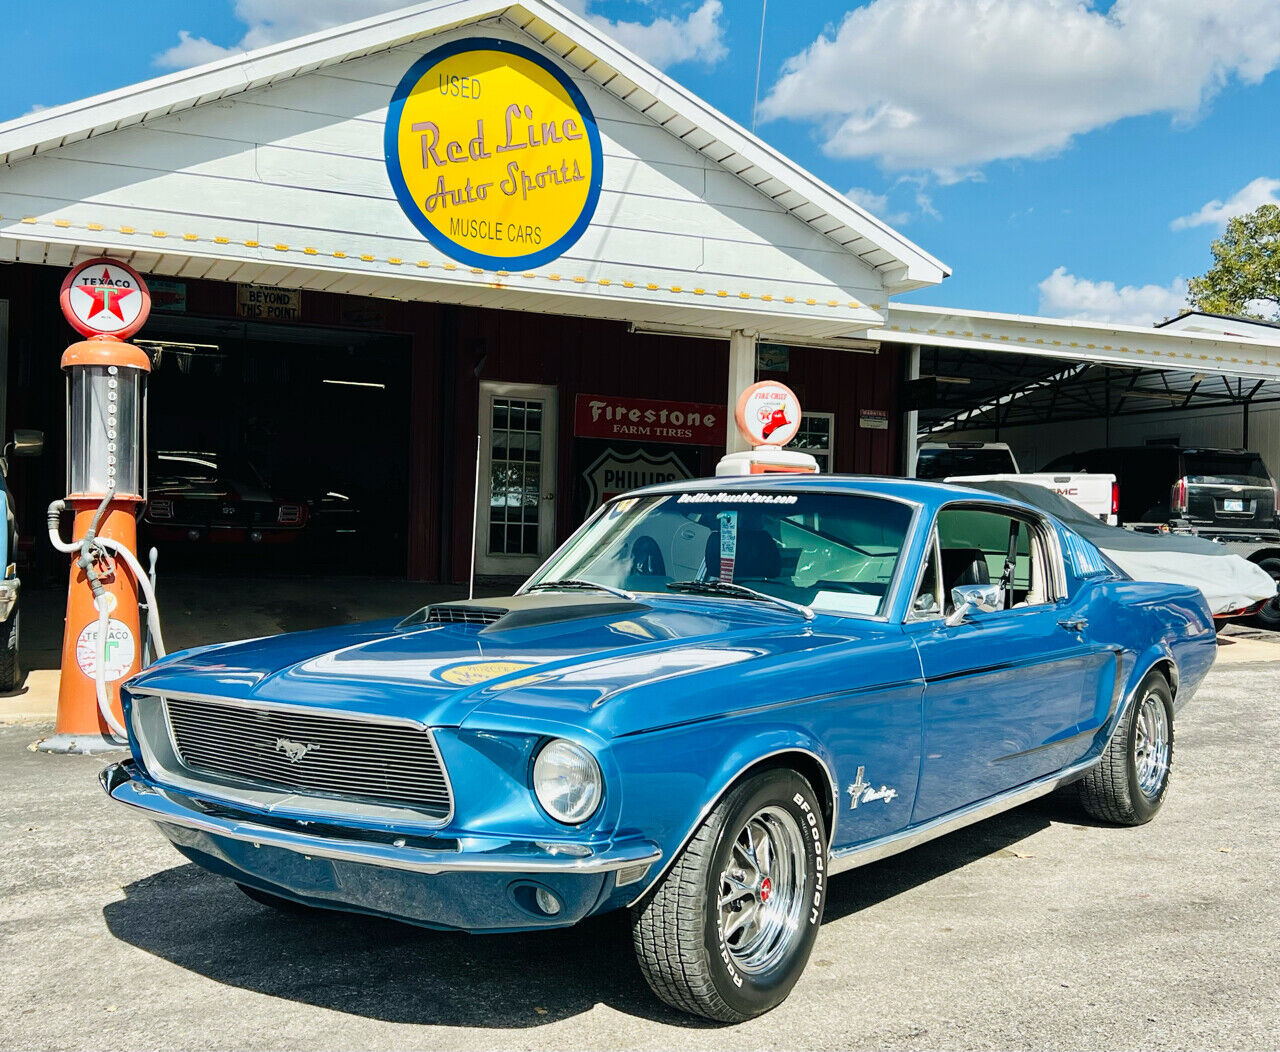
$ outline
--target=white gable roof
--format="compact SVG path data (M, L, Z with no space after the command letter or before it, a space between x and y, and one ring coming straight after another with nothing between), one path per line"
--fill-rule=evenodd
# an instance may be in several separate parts
M69 104L47 109L0 125L0 163L9 164L74 143L390 49L419 38L485 20L498 19L526 33L587 78L763 194L782 209L878 272L887 294L939 283L950 272L942 263L799 166L779 154L690 92L552 0L526 0L509 6L489 0L434 0L426 3L352 23Z

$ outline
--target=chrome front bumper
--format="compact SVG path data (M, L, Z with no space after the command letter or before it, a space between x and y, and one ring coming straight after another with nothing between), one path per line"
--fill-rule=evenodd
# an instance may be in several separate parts
M280 849L311 859L316 858L345 863L359 863L418 874L475 873L522 875L528 874L601 875L626 870L639 873L661 858L661 850L652 842L634 839L596 846L548 841L519 841L487 836L469 836L442 841L449 846L433 847L390 836L383 840L361 830L345 828L337 836L306 831L309 823L290 821L268 824L247 815L159 786L146 777L132 760L105 767L98 779L110 798L144 813L150 820L264 848ZM630 883L620 874L619 883Z

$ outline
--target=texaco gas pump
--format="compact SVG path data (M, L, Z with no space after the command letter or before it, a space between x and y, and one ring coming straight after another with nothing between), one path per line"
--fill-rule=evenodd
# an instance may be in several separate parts
M69 323L87 339L67 347L60 364L67 375L68 497L49 506L49 534L55 547L76 557L71 568L55 734L39 747L52 752L86 752L121 747L124 731L118 684L141 667L143 649L140 633L139 590L146 594L153 643L162 654L152 586L135 555L137 510L145 500L146 381L151 365L145 352L124 341L142 326L150 310L149 292L139 274L117 260L96 259L73 268L62 285L60 301ZM73 541L65 543L60 534L61 515L67 508L74 512Z

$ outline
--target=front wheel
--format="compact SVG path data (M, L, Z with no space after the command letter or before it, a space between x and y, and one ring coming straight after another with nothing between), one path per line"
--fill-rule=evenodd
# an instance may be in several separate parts
M1153 671L1142 682L1128 711L1113 735L1101 759L1079 783L1080 799L1086 811L1094 818L1123 825L1139 825L1150 821L1160 809L1168 790L1173 757L1173 706L1170 686L1162 673Z
M7 620L0 622L0 693L8 693L18 690L22 683L23 677L20 662L19 635L20 637L19 610L15 607Z
M1280 630L1280 596L1269 599L1254 616L1255 623L1264 628L1274 631ZM1280 558L1271 557L1260 561L1258 565L1280 584Z
M751 778L728 793L696 832L664 877L633 912L632 928L635 951L646 980L657 995L675 1008L722 1022L738 1022L770 1010L787 997L805 967L821 922L826 890L826 830L821 806L812 786L793 770L771 770Z

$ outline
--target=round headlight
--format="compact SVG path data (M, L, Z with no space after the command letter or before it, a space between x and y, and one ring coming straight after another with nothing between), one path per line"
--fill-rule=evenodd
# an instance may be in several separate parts
M579 824L593 816L603 796L603 779L598 765L587 750L565 739L554 739L542 748L535 761L533 772L533 786L540 804L553 819L568 824Z

